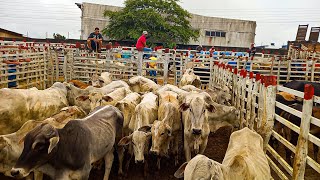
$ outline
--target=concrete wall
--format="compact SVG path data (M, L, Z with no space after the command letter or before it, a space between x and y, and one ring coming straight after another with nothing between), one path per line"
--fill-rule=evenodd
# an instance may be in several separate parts
M82 9L81 24L81 39L87 39L90 33L94 31L95 27L98 27L101 32L103 28L106 27L109 22L109 18L105 18L103 15L105 10L108 10L117 11L123 8L119 7L113 6L88 3L83 3L81 9ZM104 39L108 39L105 37L104 35Z
M256 26L256 22L254 21L239 20L214 17L210 17L198 15L193 14L191 20L190 20L192 27L196 28L200 30L200 36L197 41L190 41L190 44L197 44L209 46L215 45L213 46L234 47L250 47L250 44L254 42ZM226 32L226 37L210 37L205 35L205 31L217 31Z
M192 45L216 46L231 47L242 47L249 48L250 44L254 42L256 25L256 21L250 21L230 19L214 17L210 17L192 14L192 18L190 20L192 27L200 29L200 36L197 41L190 41L189 44ZM116 11L121 9L121 7L88 3L83 3L81 7L82 11L81 32L81 38L86 40L90 33L93 32L95 27L99 27L101 31L108 23L109 19L104 17L103 14L105 10L109 10ZM205 30L210 31L219 31L226 32L226 37L209 37L205 36Z

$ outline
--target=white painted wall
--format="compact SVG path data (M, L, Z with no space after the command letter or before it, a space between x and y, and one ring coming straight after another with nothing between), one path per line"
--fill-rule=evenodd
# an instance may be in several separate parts
M254 42L256 26L256 22L254 21L239 20L214 17L210 17L192 14L192 18L190 20L191 26L195 28L200 29L200 36L197 41L190 41L189 44L192 45L218 46L233 47L248 47L249 49L250 43ZM97 4L87 3L83 3L82 5L81 38L86 40L90 33L93 32L95 27L99 27L101 31L108 23L110 21L102 15L106 9L116 11L121 9L121 7ZM221 31L226 32L226 37L205 37L205 30L212 31ZM103 38L107 39L106 37Z

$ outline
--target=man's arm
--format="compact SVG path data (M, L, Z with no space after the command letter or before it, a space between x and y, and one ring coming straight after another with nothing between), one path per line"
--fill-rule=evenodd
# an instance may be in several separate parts
M98 39L96 40L98 41L103 41L103 36L99 33L98 37L100 38Z
M93 33L91 33L88 38L88 40L95 40Z

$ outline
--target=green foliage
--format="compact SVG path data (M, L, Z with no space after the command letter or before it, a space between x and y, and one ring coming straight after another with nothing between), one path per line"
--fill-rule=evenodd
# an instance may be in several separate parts
M67 37L60 35L58 32L57 34L55 33L54 32L53 37L54 39L65 40L66 38Z
M153 43L159 42L164 44L164 46L173 46L177 43L188 43L190 39L196 40L199 36L199 30L194 29L191 27L189 19L192 16L178 4L179 0L125 0L125 6L122 10L117 12L105 11L104 16L109 17L109 25L103 29L102 33L110 38L118 40L137 40L141 35L144 30L148 31L150 37L147 41Z

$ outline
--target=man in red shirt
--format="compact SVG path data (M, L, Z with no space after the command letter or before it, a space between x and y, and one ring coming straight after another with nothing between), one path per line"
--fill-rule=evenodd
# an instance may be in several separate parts
M146 38L148 34L148 32L147 31L143 31L142 35L139 38L136 44L136 47L138 51L152 51L152 49L147 47L146 42ZM148 58L151 56L148 54L146 54L143 56Z

